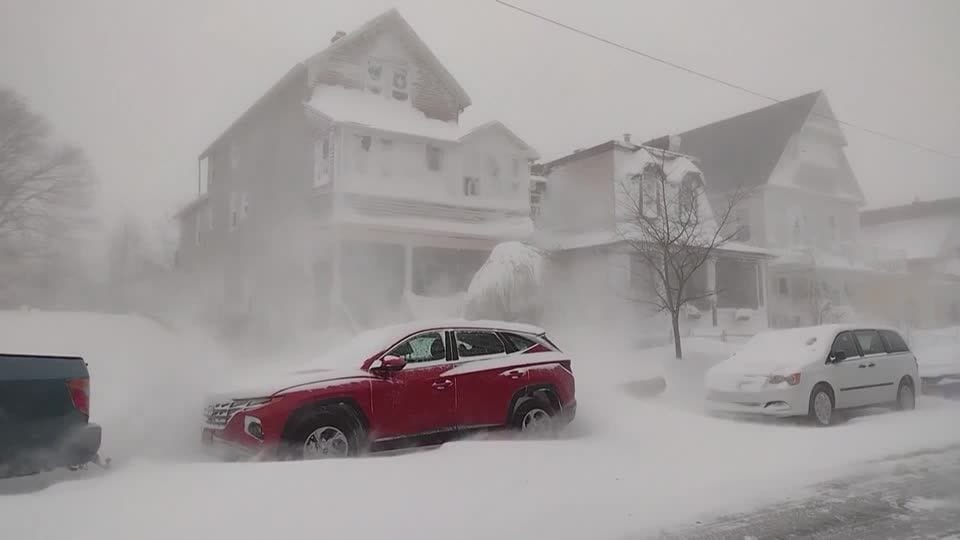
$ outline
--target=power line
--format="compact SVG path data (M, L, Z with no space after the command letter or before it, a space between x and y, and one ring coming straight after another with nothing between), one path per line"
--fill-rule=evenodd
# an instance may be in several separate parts
M719 78L647 53L626 45L523 8L503 0L493 0L498 4L542 21L594 40L690 74L771 102L782 104L786 102L784 101ZM880 131L810 111L813 115L899 143L942 156L954 159L960 159L960 155L953 154Z

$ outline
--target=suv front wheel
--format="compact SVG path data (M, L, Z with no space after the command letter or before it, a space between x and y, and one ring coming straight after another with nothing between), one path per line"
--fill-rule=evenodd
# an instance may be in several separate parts
M336 407L322 407L302 417L283 441L282 457L286 459L307 460L339 458L355 456L361 454L362 428L356 420Z

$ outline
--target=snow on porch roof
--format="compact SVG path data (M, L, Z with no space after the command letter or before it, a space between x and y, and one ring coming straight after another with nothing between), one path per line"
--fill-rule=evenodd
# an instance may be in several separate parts
M550 233L542 231L535 236L534 243L540 247L547 249L569 250L612 245L625 241L624 235L630 235L629 231L621 227L620 231L609 231L601 230L567 234L561 233ZM768 250L739 242L732 241L714 249L718 252L743 255L758 258L771 258L775 256Z
M452 142L458 141L461 135L460 127L455 123L428 118L421 112L408 104L360 90L349 89L341 86L317 85L307 106L313 111L336 122L360 125L375 129L399 133L404 133L431 139Z

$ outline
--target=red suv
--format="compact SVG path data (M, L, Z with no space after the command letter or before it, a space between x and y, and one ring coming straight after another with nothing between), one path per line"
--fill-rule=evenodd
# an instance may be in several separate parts
M300 370L277 377L255 379L222 395L206 408L203 443L226 451L227 455L243 454L265 458L306 459L349 456L424 441L440 441L465 432L507 427L532 435L548 435L572 420L576 412L575 387L570 360L537 327L503 322L447 321L442 323L396 326L365 332Z

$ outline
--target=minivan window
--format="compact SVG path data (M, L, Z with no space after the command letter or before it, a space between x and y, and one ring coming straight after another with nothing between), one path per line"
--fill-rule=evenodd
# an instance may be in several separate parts
M857 345L851 332L841 332L835 339L831 350L831 354L838 352L843 352L847 358L855 357L859 357L860 355Z
M887 347L887 351L891 353L909 352L909 349L906 343L903 339L897 332L888 330L880 330L880 334Z
M460 358L464 358L505 353L505 348L499 337L494 332L484 331L457 331L456 334L458 354Z
M854 333L861 350L864 355L879 354L887 353L879 334L876 330L857 330Z

